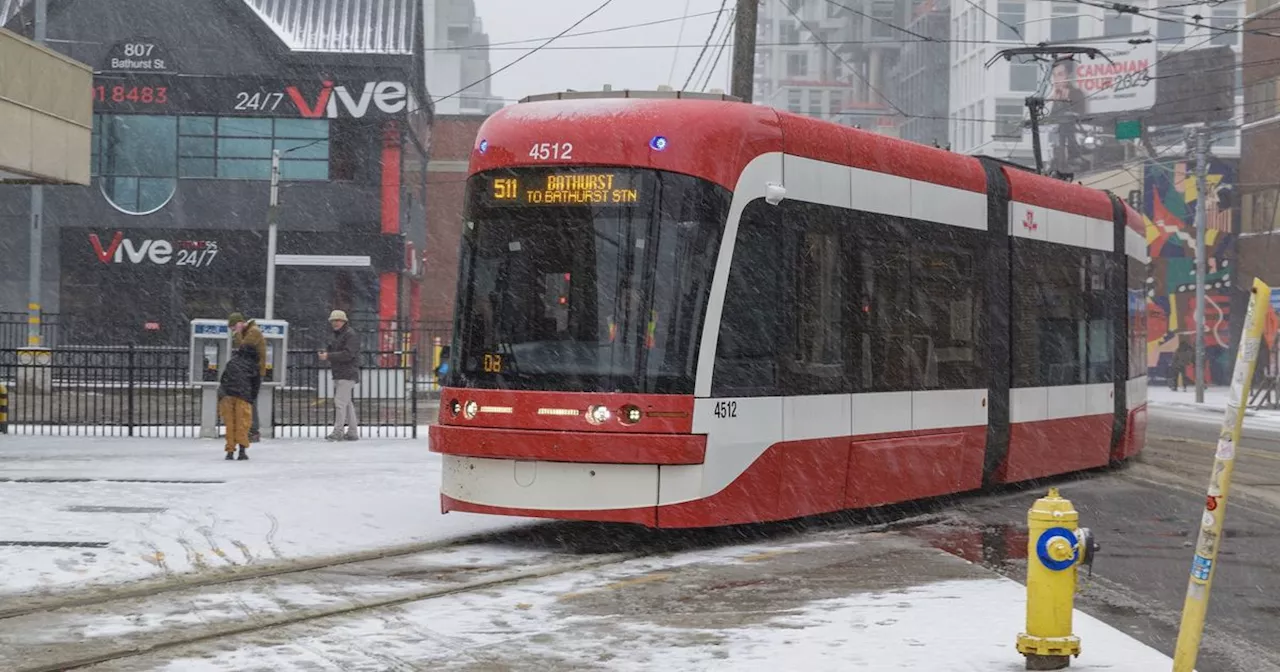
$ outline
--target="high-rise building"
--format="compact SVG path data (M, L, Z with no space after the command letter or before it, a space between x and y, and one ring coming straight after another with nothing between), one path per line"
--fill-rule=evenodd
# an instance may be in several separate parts
M890 76L903 45L898 27L905 23L907 2L900 0L765 0L760 6L753 99L757 103L839 123L895 135L902 120L891 98Z
M948 126L950 71L949 63L950 9L948 0L912 0L910 13L905 27L910 33L902 33L903 47L892 76L892 99L907 115L903 121L899 135L904 139L925 144L948 145Z
M502 107L503 101L492 96L490 80L489 37L484 31L482 20L477 16L474 0L424 0L425 8L424 54L427 83L435 98L434 105L437 113L443 115L487 115Z

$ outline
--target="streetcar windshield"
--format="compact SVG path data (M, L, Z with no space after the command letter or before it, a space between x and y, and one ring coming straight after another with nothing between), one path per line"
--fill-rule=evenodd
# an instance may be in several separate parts
M460 278L450 384L465 387L607 392L692 393L696 361L717 252L730 197L726 189L688 176L645 170L575 168L571 170L513 169L480 174L469 180L460 264Z

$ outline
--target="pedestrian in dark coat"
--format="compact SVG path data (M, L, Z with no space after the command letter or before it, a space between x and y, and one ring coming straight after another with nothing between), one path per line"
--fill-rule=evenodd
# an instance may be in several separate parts
M253 344L245 343L235 350L222 375L218 392L220 413L226 428L225 459L247 460L247 448L250 444L249 434L252 421L252 403L257 397L262 380L258 360L258 350ZM232 457L238 445L239 457Z
M247 320L242 313L237 312L231 314L227 320L232 331L232 347L237 348L246 343L253 345L257 351L260 376L265 380L267 376L267 345L266 340L261 330L254 320ZM250 440L255 443L260 441L258 404L256 397L252 402L252 422L250 430Z
M333 334L327 349L318 353L320 360L329 362L334 383L334 399L336 418L332 433L325 438L330 441L354 441L359 439L357 415L353 399L354 389L360 382L359 361L359 335L350 327L345 311L333 310L329 318ZM342 432L345 424L346 434Z

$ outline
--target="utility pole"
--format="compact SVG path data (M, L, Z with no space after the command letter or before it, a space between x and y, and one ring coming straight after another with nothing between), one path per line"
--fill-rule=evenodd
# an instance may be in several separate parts
M731 94L748 103L752 103L754 82L754 67L759 0L737 0L731 84Z
M1210 142L1209 128L1206 123L1195 130L1196 150L1197 202L1195 217L1196 243L1196 302L1195 317L1196 329L1195 362L1196 403L1203 403L1205 391L1204 379L1206 299L1205 295L1206 273L1206 253L1205 230L1207 223L1206 207L1208 196L1207 174L1208 166L1208 154Z
M31 186L29 256L29 288L27 346L38 347L43 345L41 322L41 306L43 219L43 186L39 184ZM35 0L34 11L34 41L42 46L46 41L47 0Z
M274 319L274 304L276 269L278 200L280 167L280 150L273 150L272 157L270 183L270 196L268 214L268 252L265 305L265 311L264 318L269 320Z

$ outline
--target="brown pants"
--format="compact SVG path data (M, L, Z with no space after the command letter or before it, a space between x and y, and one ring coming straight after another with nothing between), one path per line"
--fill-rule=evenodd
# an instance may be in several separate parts
M226 428L226 440L225 451L229 453L236 450L237 445L248 447L250 445L249 438L249 433L252 420L252 405L246 400L228 396L219 401L219 412Z

